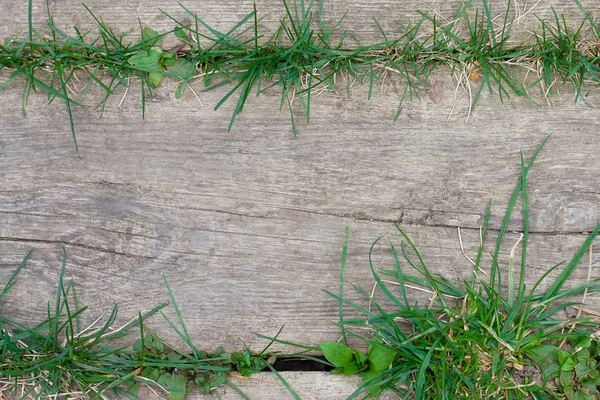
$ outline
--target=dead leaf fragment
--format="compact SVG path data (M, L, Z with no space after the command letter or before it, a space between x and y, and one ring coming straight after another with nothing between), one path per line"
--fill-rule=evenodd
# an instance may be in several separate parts
M477 83L477 82L479 78L482 74L483 73L482 69L478 68L469 73L469 79L474 82Z

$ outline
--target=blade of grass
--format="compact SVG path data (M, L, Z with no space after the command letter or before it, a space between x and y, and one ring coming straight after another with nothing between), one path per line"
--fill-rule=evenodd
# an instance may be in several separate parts
M3 290L0 294L0 300L7 294L16 283L17 277L20 272L30 258L33 253L34 249L30 249L29 251L17 268L11 275L8 280Z
M343 308L344 304L343 301L344 293L345 271L346 267L347 253L349 234L349 227L346 227L343 246L342 249L340 272L339 295L338 310L340 330L341 329L343 343L347 345L347 339L346 332L344 326L344 317Z

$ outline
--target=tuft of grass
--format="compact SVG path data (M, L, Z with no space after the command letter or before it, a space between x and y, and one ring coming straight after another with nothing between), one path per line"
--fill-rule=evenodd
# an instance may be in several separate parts
M538 84L548 96L556 86L570 82L574 85L577 101L584 83L600 84L600 26L577 0L573 0L584 14L583 21L574 29L569 27L564 17L553 10L554 21L540 20L540 29L534 32L530 40L515 42L511 40L511 30L519 21L511 11L511 4L496 18L487 0L482 1L482 9L470 10L470 1L461 3L451 21L443 21L435 15L420 12L421 18L414 23L403 26L399 37L384 32L377 20L373 19L384 40L370 45L362 45L359 39L347 31L339 32L345 14L330 28L323 22L324 0L319 0L317 8L314 0L283 0L285 14L275 32L268 39L260 31L256 7L229 30L222 32L211 27L194 12L181 5L183 11L193 20L189 24L162 11L175 25L173 30L161 34L148 27L140 26L140 42L126 43L125 34L118 35L84 4L98 28L98 37L75 28L76 35L67 34L53 23L52 15L48 15L48 35L43 35L32 25L32 0L29 0L28 35L24 39L16 36L0 45L0 69L10 70L10 76L0 89L24 78L25 84L22 101L24 116L30 92L47 92L49 103L57 98L65 102L75 149L78 150L72 106L81 106L81 99L94 83L105 92L98 105L102 117L108 98L121 87L128 90L133 82L139 82L142 96L142 117L144 117L146 99L166 76L180 80L175 95L179 99L191 80L202 78L208 91L225 85L232 87L213 108L218 109L231 98L236 103L228 126L229 131L252 93L258 96L270 87L281 90L280 109L289 108L293 135L297 132L293 110L297 102L309 122L312 98L322 92L338 92L339 75L347 82L346 93L356 82L369 84L368 99L372 96L374 83L391 74L398 77L404 86L394 119L400 116L405 100L419 99L419 92L427 83L431 72L442 66L449 67L471 99L471 109L476 105L484 89L497 94L503 100L513 94L529 98L529 90ZM174 48L162 47L162 38L173 34L180 44ZM537 76L531 83L520 78L520 70ZM78 88L79 72L88 77L83 87ZM347 46L347 37L353 37L359 46ZM472 93L470 79L477 87Z
M368 308L350 300L342 294L325 291L331 297L360 314L354 318L345 317L341 306L338 324L343 334L341 342L323 342L316 350L322 352L336 373L363 375L362 385L348 398L377 397L385 391L392 391L405 398L428 399L487 398L528 399L596 399L600 376L600 324L596 318L582 316L581 309L575 318L566 319L560 315L567 309L583 307L583 302L572 296L587 296L600 292L600 277L575 286L566 284L600 231L599 225L569 261L550 267L530 288L526 285L529 220L527 176L543 144L527 164L521 152L521 177L512 196L488 268L481 265L491 207L489 202L481 234L481 242L477 256L472 266L472 279L459 282L451 281L430 270L414 244L400 226L395 225L403 239L398 250L392 243L390 248L394 269L376 269L370 256L382 238L376 240L369 253L369 266L377 288L384 295L384 301L377 301L372 294L360 286L355 286L369 301ZM514 245L505 264L500 254L500 245L504 243L506 230L519 196L523 199L523 228L520 263L516 258ZM430 303L425 305L411 302L406 288L417 288L430 294ZM345 339L350 336L368 346L367 353L349 346ZM341 280L344 274L348 231L342 254Z
M269 368L276 359L276 354L267 352L271 342L259 354L254 354L247 348L240 352L228 352L220 347L212 354L198 349L193 344L174 296L165 277L163 279L177 319L172 321L162 311L169 303L164 303L144 313L140 313L123 326L115 327L118 309L114 307L105 322L101 323L101 317L88 327L82 328L81 318L88 306L79 307L73 282L65 282L66 253L63 249L63 260L58 284L55 305L47 304L47 319L32 327L0 315L0 391L22 399L68 398L89 399L105 398L110 395L120 398L136 399L140 385L147 385L152 390L166 395L172 400L184 400L185 394L195 386L204 394L218 394L218 388L226 384L245 398L249 398L231 380L232 376L248 377L253 373ZM143 322L156 313L161 313L167 323L189 348L186 352L168 343L148 329ZM137 330L139 335L132 348L113 348L110 343ZM18 274L32 254L31 250L8 281L0 295L0 302L14 285ZM290 386L279 376L283 384Z

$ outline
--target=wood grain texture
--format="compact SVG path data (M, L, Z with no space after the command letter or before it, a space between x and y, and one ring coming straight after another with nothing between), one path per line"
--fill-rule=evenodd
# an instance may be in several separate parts
M347 377L320 372L282 372L281 374L302 399L307 400L345 400L355 391L360 382L360 377ZM272 373L262 373L254 374L250 379L241 378L233 379L234 384L252 399L276 400L293 399L293 397ZM239 400L243 398L231 389L220 390L221 399L226 400ZM199 400L218 399L218 396L203 396L196 393L191 393L186 396L191 400ZM380 400L395 400L401 397L387 393L381 396ZM153 399L149 396L144 398Z
M217 111L211 110L228 89L223 88L200 94L203 108L189 91L180 100L175 100L172 82L159 89L147 104L146 120L141 119L139 90L120 91L108 103L102 120L93 107L101 99L95 88L84 100L90 107L73 109L81 155L76 157L63 105L56 101L47 106L44 95L31 95L26 119L19 113L22 86L18 84L2 91L0 99L0 282L4 282L32 246L37 249L16 286L1 305L1 313L33 324L44 317L47 300L54 298L63 246L68 254L67 277L77 283L81 303L91 306L85 321L92 321L118 303L123 323L138 312L169 299L160 275L164 274L176 295L195 343L210 350L222 345L231 350L243 347L240 340L257 351L265 343L250 332L273 334L284 324L282 339L315 345L340 334L331 322L337 319L337 303L322 293L322 289L337 290L341 248L345 226L351 227L347 280L370 289L373 282L368 268L368 248L379 235L387 236L375 253L376 267L390 267L392 259L386 244L401 240L392 223L397 221L415 241L429 267L451 278L469 277L470 265L461 253L456 228L461 227L466 254L474 256L488 199L493 199L489 253L510 194L519 178L519 151L528 159L547 135L553 133L529 177L531 224L529 285L549 267L571 256L600 222L600 118L597 110L589 105L599 102L598 89L586 88L585 101L574 102L572 93L567 87L552 99L552 106L536 106L518 97L502 103L494 95L484 95L466 123L469 105L466 95L454 103L454 84L447 71L438 71L422 89L422 101L408 103L398 122L391 122L400 98L398 83L391 77L376 88L372 101L366 101L366 87L356 88L349 99L342 93L314 97L310 123L304 123L298 111L299 137L292 137L288 114L278 113L279 93L273 91L249 100L232 131L226 129L234 105L230 101ZM371 24L363 15L375 15L385 28L391 28L399 17L414 15L415 2L328 2L333 16L350 9L347 23L367 40L377 40ZM180 11L171 3L132 1L116 4L104 1L87 2L106 22L124 31L135 26L138 15L143 22L162 30L172 27L164 17L157 17L156 6L175 13ZM203 2L203 16L210 23L227 28L251 8L251 2ZM76 1L51 2L57 26L84 25L90 22ZM26 26L26 10L14 2L0 2L0 24L7 33ZM274 13L263 22L272 27L282 13L279 1L260 1L257 8ZM176 335L156 316L150 324L157 333L180 345ZM313 375L302 375L309 393L318 394L315 398L334 399L338 391L309 391ZM519 233L509 233L502 252L502 263L507 264L508 253ZM574 17L578 11L570 4L544 2ZM430 2L449 16L456 2ZM586 280L586 264L576 272L572 284ZM521 229L520 212L516 213L510 230ZM593 256L593 276L598 276L600 256ZM44 18L41 6L35 3L36 21ZM353 300L361 297L350 288L348 294ZM316 386L335 381L314 379ZM591 308L600 304L599 299L589 299ZM442 94L427 94L442 87ZM200 93L200 82L192 86Z
M362 1L340 0L325 0L322 19L329 26L333 26L345 15L339 29L354 33L364 43L375 43L383 39L379 29L373 19L374 17L389 37L402 33L404 26L419 19L421 11L436 16L443 21L451 21L462 0L403 1L385 0ZM106 0L94 0L85 3L91 11L118 34L139 34L139 23L161 31L173 29L174 23L168 16L184 21L193 19L177 3L160 0L135 0L117 3ZM285 8L282 0L224 0L220 1L208 0L201 3L183 0L182 4L210 26L221 31L228 31L253 10L255 2L259 16L261 32L268 36L275 32L285 14ZM512 32L518 40L529 35L529 31L540 24L536 17L553 21L552 7L574 24L580 23L584 16L574 1L542 0L532 9L528 2L512 1L509 11L510 16L518 17L519 27ZM90 14L78 0L50 0L49 10L53 17L55 24L66 32L74 33L73 26L77 26L81 32L98 29ZM28 2L0 2L0 15L6 16L0 28L0 37L4 39L18 33L26 33L28 25ZM44 33L48 17L47 1L34 0L32 4L32 18L35 27ZM486 2L491 5L492 13L503 19L508 0L493 0ZM596 18L600 12L594 0L581 0L582 6ZM319 1L314 1L313 14L314 21L319 17ZM472 8L483 8L481 1L472 2Z
M22 119L15 101L3 108L1 239L4 278L31 246L39 248L4 309L19 318L42 317L45 303L55 289L62 245L69 252L68 276L79 284L82 299L99 313L118 302L125 317L167 299L160 277L163 272L171 283L196 340L208 347L216 347L229 337L234 347L238 336L251 345L261 345L249 332L273 333L285 323L286 338L312 344L335 337L336 304L319 291L337 288L339 258L345 225L351 228L349 280L369 286L371 281L366 263L369 244L382 233L397 239L391 221L401 221L432 267L453 278L468 273L468 264L460 252L456 228L464 227L467 250L473 256L487 200L494 199L491 228L497 230L508 198L518 178L518 148L529 157L549 131L554 134L529 177L533 234L530 266L536 273L572 255L598 221L597 112L565 99L559 112L520 104L516 110L489 97L466 125L463 121L444 122L437 109L449 104L412 103L397 124L381 117L391 105L392 90L373 103L323 96L316 101L312 122L301 127L300 137L292 138L285 114L273 114L278 98L269 95L251 103L238 122L234 133L226 133L227 110L214 112L188 98L175 103L166 92L160 101L150 103L146 120L140 121L135 97L128 98L122 111L114 103L102 121L89 109L75 110L82 158L75 155L60 104L45 106L43 97L33 96L28 117ZM215 102L221 92L203 94L205 103ZM18 88L6 90L4 99L18 98ZM160 322L156 323L162 334L173 337ZM512 227L519 229L518 217Z
M282 376L303 400L345 400L355 391L360 382L360 377L348 377L321 372L280 372ZM251 399L264 400L285 400L294 398L274 374L265 372L254 374L251 378L234 377L230 380ZM186 395L186 400L240 400L245 399L229 387L218 388L218 395L204 396L194 390ZM139 397L145 400L159 400L167 398L168 394L141 385ZM396 400L400 397L389 393L385 393L378 399L385 400ZM5 397L8 400L17 400L8 393L4 393Z

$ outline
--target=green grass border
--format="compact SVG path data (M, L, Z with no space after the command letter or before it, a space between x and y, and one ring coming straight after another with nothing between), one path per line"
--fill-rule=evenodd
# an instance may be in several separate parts
M227 101L235 101L235 106L228 127L229 131L251 95L258 96L269 88L278 88L281 92L279 109L289 108L293 133L297 132L292 103L297 101L304 112L306 121L310 121L311 95L315 90L339 91L334 81L337 75L368 84L368 99L372 97L373 86L385 73L392 73L400 78L404 86L394 119L399 117L405 101L419 98L419 89L425 85L432 71L442 66L481 82L470 98L474 107L484 89L497 93L502 101L513 94L530 99L528 89L541 84L545 93L551 94L555 85L570 82L574 85L576 102L585 81L600 85L600 26L577 0L572 0L582 10L583 20L574 27L569 26L564 16L552 9L553 21L539 20L539 28L527 42L513 43L510 36L516 20L510 13L511 3L499 16L501 23L496 24L489 0L482 0L482 9L471 10L471 1L463 1L449 22L442 22L437 16L422 12L417 22L402 26L403 33L396 37L385 33L377 20L373 19L382 36L382 42L364 46L351 32L339 30L345 15L329 28L322 19L325 1L283 0L286 12L276 31L268 38L260 32L256 7L229 30L223 33L211 27L194 12L181 6L193 23L187 24L162 11L175 25L175 29L160 34L149 27L141 27L141 42L127 43L125 34L118 34L88 7L84 6L98 27L98 37L74 27L76 35L69 35L54 24L52 17L48 12L48 35L43 35L33 25L31 9L33 0L29 0L29 28L27 38L14 37L0 45L0 69L10 70L10 76L0 89L24 78L23 115L31 92L46 91L49 103L57 98L65 102L75 149L79 151L71 106L82 106L81 99L94 83L106 93L98 103L101 117L108 99L120 87L130 88L129 78L135 77L140 82L143 119L146 99L166 76L180 80L175 97L180 98L190 80L202 79L208 91L225 85L231 88L216 105L215 111ZM69 86L78 70L84 72L90 77L77 95L70 94ZM174 49L162 49L162 39L174 34L181 45ZM526 85L519 78L519 70L533 71L536 77ZM350 36L360 45L353 48L346 45Z

